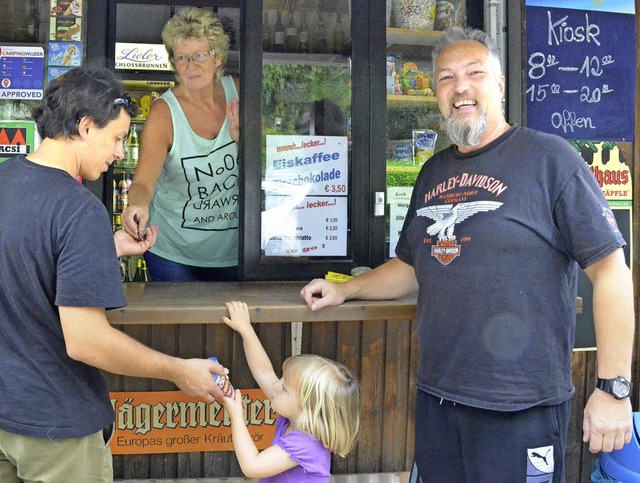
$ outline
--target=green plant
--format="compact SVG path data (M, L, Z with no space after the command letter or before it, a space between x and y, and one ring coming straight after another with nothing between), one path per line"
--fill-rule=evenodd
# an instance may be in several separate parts
M342 107L344 119L350 118L351 92L351 69L347 67L303 65L268 64L263 67L262 112L264 124L274 128L278 134L296 134L295 124L305 105L315 101L328 100Z
M386 173L387 187L397 187L414 186L416 180L420 170L420 167L411 165L401 164L391 162L387 162L387 169Z

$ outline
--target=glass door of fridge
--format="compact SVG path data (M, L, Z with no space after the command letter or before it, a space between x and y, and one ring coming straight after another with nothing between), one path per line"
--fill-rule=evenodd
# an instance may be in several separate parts
M370 203L367 179L368 165L368 80L367 76L368 36L368 2L344 0L265 0L260 11L247 4L249 14L245 18L259 18L255 32L249 26L247 36L253 35L261 48L259 66L252 63L242 70L252 83L258 80L262 89L249 102L245 96L243 105L245 128L252 139L245 139L245 179L244 184L245 222L243 246L245 277L255 279L299 279L322 276L329 270L348 274L354 266L367 263L367 229ZM253 43L247 38L247 49Z
M385 258L395 258L395 250L417 176L421 168L435 152L452 144L443 129L436 99L431 56L433 47L449 25L466 25L466 2L459 0L442 1L422 0L413 2L413 8L408 8L405 0L387 0L386 17L386 36L387 42L386 75L387 108L386 115L386 202Z

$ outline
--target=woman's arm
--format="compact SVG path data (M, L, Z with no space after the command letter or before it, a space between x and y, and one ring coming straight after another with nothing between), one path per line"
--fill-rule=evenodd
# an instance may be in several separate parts
M226 105L226 115L229 123L231 135L232 139L237 143L239 142L239 99L235 99ZM233 76L234 83L235 83L238 94L240 89L239 83L239 79L237 76Z
M138 162L133 181L128 191L128 206L122 213L122 225L125 231L137 239L142 239L149 215L149 205L153 197L155 186L173 141L173 129L169 105L163 100L156 100L152 105L141 136L141 143Z

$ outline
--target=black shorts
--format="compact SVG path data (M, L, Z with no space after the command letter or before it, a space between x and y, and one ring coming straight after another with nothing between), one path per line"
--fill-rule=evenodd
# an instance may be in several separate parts
M422 482L488 483L503 482L550 483L563 483L565 478L564 461L570 412L570 400L554 406L537 406L522 411L508 412L485 410L446 401L418 390L416 404L415 433L415 458Z

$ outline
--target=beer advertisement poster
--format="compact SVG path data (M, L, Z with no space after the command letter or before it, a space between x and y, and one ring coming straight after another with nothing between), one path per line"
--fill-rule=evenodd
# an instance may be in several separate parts
M180 391L159 391L157 392L111 392L110 397L115 413L115 422L113 435L110 442L110 448L113 454L150 454L194 452L233 451L231 422L219 398L214 403L208 404L196 398L188 396ZM275 432L276 413L272 410L270 401L260 389L241 389L244 406L244 418L251 436L258 449L265 449L271 445Z

